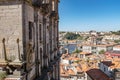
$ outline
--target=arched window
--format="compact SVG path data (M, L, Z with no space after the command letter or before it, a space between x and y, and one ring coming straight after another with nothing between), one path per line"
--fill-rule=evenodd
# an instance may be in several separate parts
M41 44L42 39L42 35L41 37L42 33L41 24L39 24L39 39Z
M32 40L33 32L33 23L31 22L29 22L29 40Z

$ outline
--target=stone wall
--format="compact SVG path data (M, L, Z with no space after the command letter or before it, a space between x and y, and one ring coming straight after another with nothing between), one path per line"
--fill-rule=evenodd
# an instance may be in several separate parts
M17 53L17 45L16 41L18 37L20 41L21 52L22 54L22 5L18 4L14 5L0 5L0 54L2 50L2 40L4 37L6 41L5 42L6 44L7 54L13 55Z
M35 34L36 30L36 26L34 20L34 8L31 6L27 4L25 4L23 8L24 8L24 12L23 13L24 17L23 17L25 21L24 23L25 23L23 26L24 32L23 33L25 42L27 43L23 45L25 45L27 46L23 48L27 51L26 52L25 55L27 60L25 61L27 61L27 65L26 65L28 72L31 68L31 70L27 76L28 80L33 80L35 77L36 76L35 71L35 50L36 52L35 48L31 48L34 50L32 51L34 52L30 53L27 52L29 48L28 47L30 42L29 37L29 22L32 22L33 23L32 30L32 47L35 46L35 40L36 32ZM30 61L30 58L32 60L30 64L28 61ZM29 55L33 54L32 55L32 56Z

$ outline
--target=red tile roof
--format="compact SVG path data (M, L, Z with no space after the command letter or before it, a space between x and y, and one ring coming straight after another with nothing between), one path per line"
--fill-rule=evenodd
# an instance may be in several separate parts
M111 62L113 61L102 61L103 64L109 67L115 65Z
M107 55L118 56L120 56L120 51L108 51L104 54Z
M99 69L91 69L87 71L86 72L91 79L94 80L114 80L110 78L104 73Z

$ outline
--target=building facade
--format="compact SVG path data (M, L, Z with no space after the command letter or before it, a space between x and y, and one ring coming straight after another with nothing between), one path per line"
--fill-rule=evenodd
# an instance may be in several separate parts
M120 68L119 62L120 60L115 61L115 60L111 61L103 61L100 63L99 64L99 69L103 72L108 76L112 79L110 80L119 80L120 78L120 71L119 66Z
M12 78L12 80L37 80L59 80L59 62L60 58L58 42L58 25L59 21L58 6L59 0L0 0L0 34L1 32L0 39L0 65L0 73L6 74L5 75L5 80L8 80Z

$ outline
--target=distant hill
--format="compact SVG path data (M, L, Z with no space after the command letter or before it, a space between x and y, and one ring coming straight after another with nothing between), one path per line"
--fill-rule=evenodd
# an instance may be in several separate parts
M67 32L65 36L63 37L69 40L74 40L80 38L78 37L82 37L78 34L76 34L71 32Z

